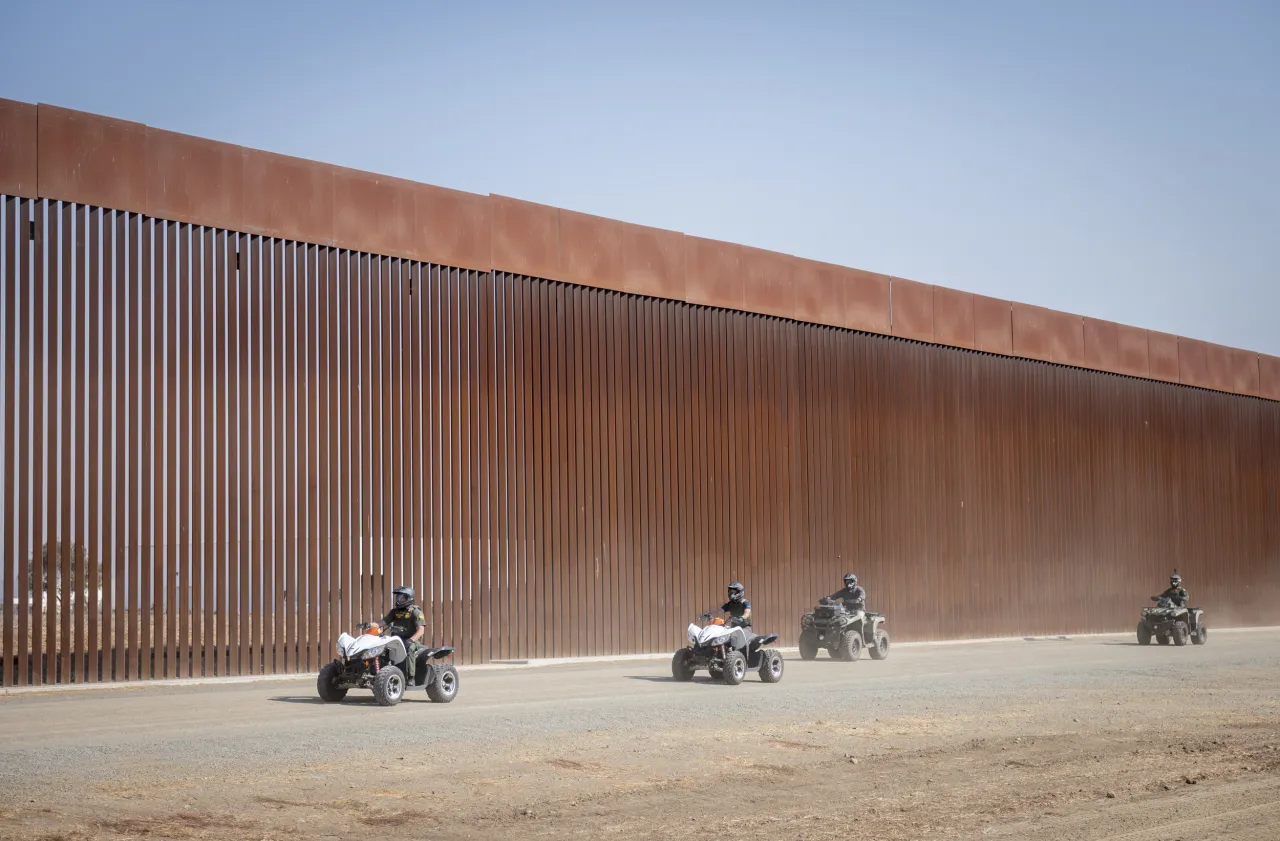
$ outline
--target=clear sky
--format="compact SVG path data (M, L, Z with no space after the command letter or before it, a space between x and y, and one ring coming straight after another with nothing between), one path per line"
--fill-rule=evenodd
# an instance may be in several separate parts
M65 3L0 0L0 96L64 105L250 146L482 193L492 192L989 294L1276 354L1280 348L1280 1L1080 0L1064 3L1009 0L796 3L704 2Z

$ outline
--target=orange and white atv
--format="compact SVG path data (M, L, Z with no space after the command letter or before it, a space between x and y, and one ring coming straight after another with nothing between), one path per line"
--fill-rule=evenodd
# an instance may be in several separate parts
M451 664L431 662L449 657L454 649L450 647L420 649L416 654L415 677L411 687L406 678L407 652L403 641L397 635L388 633L376 623L362 623L357 626L358 635L340 634L336 645L338 658L321 668L317 680L317 691L322 700L328 702L340 702L351 688L371 689L378 704L384 706L393 706L401 700L407 688L425 687L427 695L435 703L450 703L456 696L459 685L458 672Z
M711 619L708 613L699 618L703 625L691 623L687 630L689 645L677 651L672 659L672 675L676 681L690 681L698 669L707 669L713 679L718 679L728 685L739 685L749 670L757 670L763 683L775 683L781 680L784 668L782 655L778 650L764 647L778 640L777 634L756 635L748 628L727 626L722 618Z

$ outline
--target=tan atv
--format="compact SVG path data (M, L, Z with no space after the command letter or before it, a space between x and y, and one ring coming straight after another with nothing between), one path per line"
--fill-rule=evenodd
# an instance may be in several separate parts
M1203 621L1203 609L1175 605L1170 598L1162 596L1152 596L1151 600L1157 602L1156 606L1144 608L1137 629L1137 640L1140 645L1150 645L1153 636L1160 645L1174 644L1182 647L1189 641L1196 645L1204 645L1207 641L1207 628Z
M885 615L862 610L850 611L837 601L823 597L813 611L802 617L799 650L803 660L815 660L820 648L826 648L833 659L852 662L858 660L864 647L868 649L873 659L884 660L888 656L890 644L889 634L881 627L885 621Z

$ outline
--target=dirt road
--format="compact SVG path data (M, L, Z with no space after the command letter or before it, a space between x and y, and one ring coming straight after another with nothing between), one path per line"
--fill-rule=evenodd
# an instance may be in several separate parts
M353 692L342 706L320 705L310 684L298 681L0 696L0 838L344 838L376 832L392 837L471 838L694 838L721 837L911 839L1280 839L1280 631L1217 633L1205 647L1139 647L1126 637L898 648L887 662L788 661L783 683L765 686L753 674L741 687L672 683L666 661L642 661L510 671L463 672L460 698L450 706L431 705L418 693L395 709L377 708L367 693Z

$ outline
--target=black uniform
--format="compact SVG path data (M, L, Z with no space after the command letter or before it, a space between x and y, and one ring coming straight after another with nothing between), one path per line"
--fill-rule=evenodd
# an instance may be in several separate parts
M846 587L828 597L831 599L841 601L846 609L852 611L860 611L865 609L866 591L861 585L854 585L852 588Z
M740 627L751 627L751 621L750 617L743 618L746 611L751 610L751 603L745 598L740 601L731 600L725 603L721 608L722 612L729 613L733 618L738 619Z

